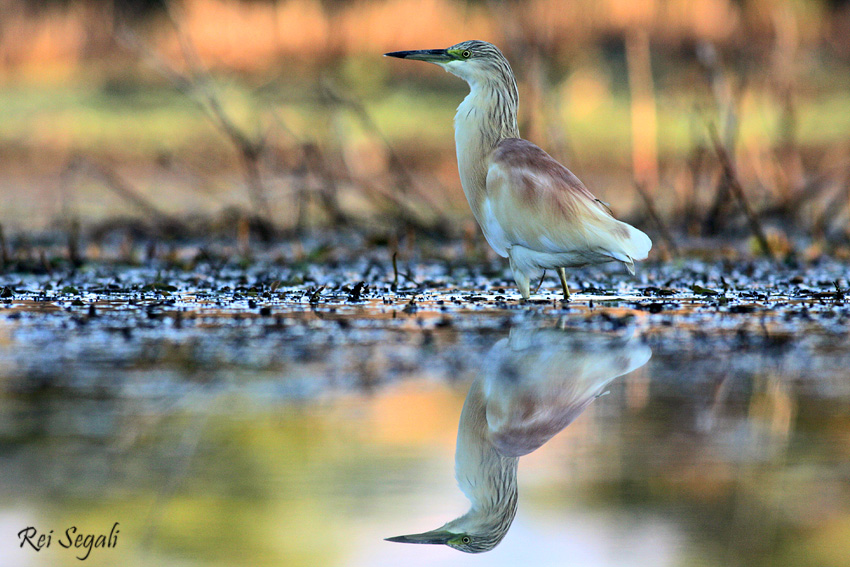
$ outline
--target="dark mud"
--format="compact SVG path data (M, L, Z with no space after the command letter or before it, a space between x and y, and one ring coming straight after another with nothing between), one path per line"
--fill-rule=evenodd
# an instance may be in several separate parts
M839 362L850 357L847 265L826 260L813 265L777 265L766 261L741 263L685 261L666 265L644 264L634 279L612 267L571 272L572 301L564 302L552 273L529 302L521 300L507 270L490 264L457 266L445 261L398 263L395 272L387 256L287 266L262 260L239 264L197 263L186 269L155 263L150 268L95 264L64 274L5 274L0 277L0 373L5 391L26 391L43 387L115 389L134 376L152 378L162 387L179 389L184 380L268 381L263 387L280 395L297 397L335 387L367 388L414 373L434 374L452 379L475 367L494 338L513 328L531 326L641 334L650 345L681 357L711 354L731 356L742 349L777 354L831 351Z

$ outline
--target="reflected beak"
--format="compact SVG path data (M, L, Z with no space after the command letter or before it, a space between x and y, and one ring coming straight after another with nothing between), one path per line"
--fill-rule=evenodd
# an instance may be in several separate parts
M427 544L445 544L457 534L442 530L435 530L424 533L398 536L385 539L386 541L402 543Z
M429 50L399 51L384 54L385 56L436 63L440 63L455 60L455 57L448 53L447 49L433 49Z

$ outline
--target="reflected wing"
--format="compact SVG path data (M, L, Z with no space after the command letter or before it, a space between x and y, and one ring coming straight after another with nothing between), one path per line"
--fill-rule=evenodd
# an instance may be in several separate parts
M534 451L577 418L604 389L610 381L645 364L651 356L650 348L636 341L589 345L576 340L569 334L560 331L535 329L516 332L512 329L510 341L500 341L492 350L484 388L487 424L494 447L504 456L518 457Z

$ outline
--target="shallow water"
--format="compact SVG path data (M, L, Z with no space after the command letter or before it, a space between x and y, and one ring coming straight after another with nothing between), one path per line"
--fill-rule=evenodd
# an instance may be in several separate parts
M783 269L759 264L736 267L698 263L644 269L636 280L604 270L575 277L573 303L563 305L551 280L530 303L521 304L508 281L470 272L447 274L442 264L417 264L393 292L390 275L370 268L366 259L325 273L311 269L306 283L280 267L177 270L107 267L64 276L5 274L0 281L0 404L0 552L6 565L73 565L87 549L64 549L65 529L100 534L119 524L114 547L92 549L85 565L435 565L445 564L643 566L844 566L850 553L850 311L844 299L848 272L840 263ZM403 545L383 538L432 530L466 512L469 504L453 476L460 411L470 388L490 414L477 430L490 448L519 457L517 515L501 544L480 557L439 545ZM15 535L29 525L53 537L38 553ZM473 450L457 455L465 470L477 470Z

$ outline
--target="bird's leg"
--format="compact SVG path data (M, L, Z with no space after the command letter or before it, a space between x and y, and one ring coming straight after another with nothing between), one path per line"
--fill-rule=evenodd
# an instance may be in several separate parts
M557 270L564 294L564 298L565 302L570 300L570 294L568 286L566 281L566 277L565 268L558 268Z
M510 265L516 282L523 299L528 300L530 295L530 278L524 273L516 267L512 256L509 252Z
M535 294L537 294L539 291L540 287L541 287L546 275L546 270L544 269L540 280L535 290Z
M530 296L530 280L528 276L520 271L514 271L514 277L520 292L523 299L528 300Z

